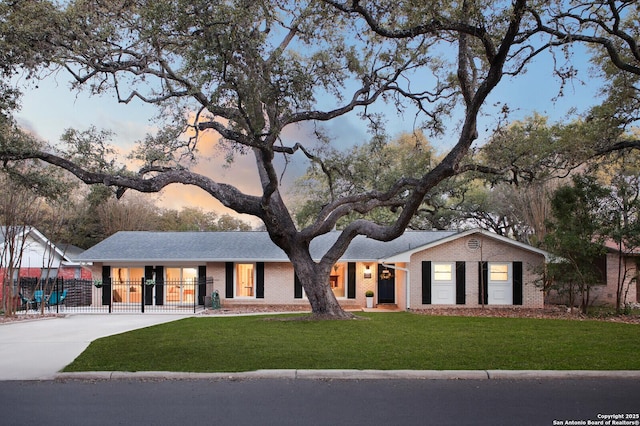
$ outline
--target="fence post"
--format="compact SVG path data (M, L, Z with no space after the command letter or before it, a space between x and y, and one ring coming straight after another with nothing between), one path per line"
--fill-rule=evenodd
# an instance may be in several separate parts
M141 313L144 313L145 311L145 301L146 291L145 278L141 278Z
M59 279L57 276L56 278L55 286L56 290L56 314L60 313L59 312L59 302L60 298Z

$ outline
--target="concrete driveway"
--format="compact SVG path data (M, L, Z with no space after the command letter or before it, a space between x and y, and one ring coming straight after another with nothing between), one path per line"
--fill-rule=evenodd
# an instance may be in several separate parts
M147 314L127 315L123 314L93 315L70 315L65 317L40 319L31 321L22 321L0 325L0 380L48 380L54 378L56 373L70 363L87 348L90 342L98 338L185 318L185 315L165 314Z

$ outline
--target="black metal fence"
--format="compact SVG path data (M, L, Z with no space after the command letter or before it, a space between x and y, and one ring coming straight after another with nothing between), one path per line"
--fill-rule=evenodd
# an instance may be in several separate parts
M197 281L177 281L157 282L148 280L108 282L74 279L59 279L43 280L32 278L20 278L19 289L22 296L22 309L58 313L159 313L170 312L195 313L204 308L207 285L213 282L211 278Z

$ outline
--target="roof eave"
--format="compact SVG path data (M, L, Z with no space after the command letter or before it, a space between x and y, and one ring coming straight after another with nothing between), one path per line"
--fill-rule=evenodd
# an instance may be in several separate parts
M478 234L492 238L505 243L510 244L525 250L536 253L545 257L545 261L550 262L556 257L550 253L504 236L499 235L495 233L478 228L474 228L469 230L454 234L415 248L380 260L382 262L390 263L397 262L409 262L412 255L418 252L430 249L449 242L475 234Z

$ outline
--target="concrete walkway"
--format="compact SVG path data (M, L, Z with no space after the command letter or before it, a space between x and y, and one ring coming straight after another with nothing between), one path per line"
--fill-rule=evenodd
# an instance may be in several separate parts
M165 314L121 314L99 315L91 314L23 321L0 325L0 380L43 380L66 379L88 379L111 380L141 378L192 379L246 379L269 378L298 379L449 379L474 379L479 380L512 379L587 378L627 378L640 379L640 371L539 371L471 370L465 371L413 370L263 370L239 373L108 372L60 373L61 369L70 363L87 348L90 342L98 338L189 317L187 315Z
M132 315L111 314L109 315L72 315L60 317L21 321L0 325L0 380L46 380L56 378L59 371L71 362L89 346L90 342L98 338L188 317L184 315L166 314L142 314Z

